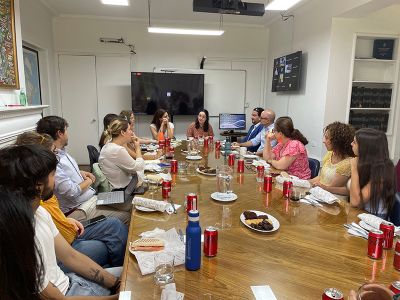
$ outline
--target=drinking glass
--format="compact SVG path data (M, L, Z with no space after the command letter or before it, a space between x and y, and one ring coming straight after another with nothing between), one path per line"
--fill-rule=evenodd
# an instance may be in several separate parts
M393 294L391 290L385 286L375 283L366 283L361 286L360 287L357 292L357 300L374 300L378 299L385 300L389 300L393 299Z
M154 197L154 193L158 190L159 186L158 188L158 182L154 180L148 179L147 179L143 182L147 185L148 189L149 192L153 200Z
M216 171L217 173L217 191L220 193L227 194L232 193L232 188L233 170L229 166L225 165L220 165L222 166L218 166Z
M222 216L222 223L221 225L223 229L232 227L232 217L231 208L227 205L223 205Z
M154 280L157 285L164 285L170 283L174 281L174 254L169 252L165 252L161 253L155 254L154 259L155 272L154 276Z
M187 162L183 161L179 161L178 164L178 174L183 175L185 175L187 173L187 169L188 165Z

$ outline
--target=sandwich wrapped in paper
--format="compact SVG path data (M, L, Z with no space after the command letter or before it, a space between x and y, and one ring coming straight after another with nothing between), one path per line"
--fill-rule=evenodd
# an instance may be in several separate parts
M130 244L130 250L135 251L159 251L164 249L164 241L160 239L156 238L142 238L129 243Z

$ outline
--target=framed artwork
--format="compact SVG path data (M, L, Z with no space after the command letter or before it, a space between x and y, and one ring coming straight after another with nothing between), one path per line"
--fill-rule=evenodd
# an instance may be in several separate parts
M25 78L26 94L28 102L28 105L42 105L41 92L40 78L39 61L39 56L37 51L26 46L23 46L23 57Z
M20 89L19 88L18 65L17 64L16 37L15 36L14 11L14 0L0 0L0 88Z

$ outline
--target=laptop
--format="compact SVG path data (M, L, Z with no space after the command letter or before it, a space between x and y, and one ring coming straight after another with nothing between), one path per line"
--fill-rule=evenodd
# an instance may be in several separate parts
M124 189L126 190L120 190L108 192L103 192L98 194L97 196L97 200L96 204L99 205L104 205L123 204L132 201L132 196L134 193L138 194L142 192L143 194L145 190L141 187L136 188L138 181L138 179L137 174L133 174L130 182L126 188Z

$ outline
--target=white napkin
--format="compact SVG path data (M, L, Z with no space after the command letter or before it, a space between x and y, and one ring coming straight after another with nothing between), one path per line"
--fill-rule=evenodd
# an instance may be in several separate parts
M263 286L251 286L251 288L256 300L277 300L277 299L269 285L265 285Z
M252 165L255 166L264 166L266 168L270 168L270 164L268 164L265 160L259 159L261 160L253 160L253 161Z
M291 180L294 186L301 187L310 188L311 186L308 180L299 179L298 177L291 175L290 176ZM283 184L284 181L288 180L287 178L282 176L283 175L280 175L276 177L276 181L281 184Z
M183 300L184 298L184 294L176 291L176 288L175 283L171 283L164 286L166 287L162 290L161 296L161 300Z
M315 201L313 201L314 199L309 196L311 195L308 195L303 198L305 199L302 199L298 200L302 203L305 203L310 205L314 205L320 207L321 207L323 206L319 203Z
M172 207L172 204L169 203L164 201L156 200L140 197L135 196L132 201L132 204L135 205L153 209L162 212L166 212L170 214L172 214L174 211ZM174 206L176 210L180 208L181 206L182 205L174 204Z
M325 190L320 187L314 187L309 190L309 191L313 197L317 199L318 201L323 202L329 204L333 204L333 203L338 201L338 199L336 196L329 192Z
M169 173L160 173L159 176L164 180L172 180L171 174Z
M119 296L118 300L131 300L131 291L121 291L119 294Z
M368 225L376 229L378 229L380 228L380 224L384 221L383 219L374 215L366 213L363 213L358 215L358 218L364 222ZM365 228L365 229L369 230L366 228Z
M145 232L140 235L143 237L150 237L147 235L152 235L150 236L162 239L165 243L164 250L151 252L141 251L132 251L136 258L142 275L150 274L155 272L154 258L155 254L161 253L165 252L174 254L174 264L175 266L184 264L185 260L185 247L184 243L180 240L179 236L175 228L174 228L162 233L160 229L156 228L159 233L151 232Z
M140 237L145 238L153 238L159 236L161 234L165 233L165 230L161 229L160 229L156 227L155 229L151 231L147 231L140 234L139 235Z
M149 164L145 164L144 170L152 172L156 172L158 173L162 171L162 169L158 164L154 163L147 163Z

